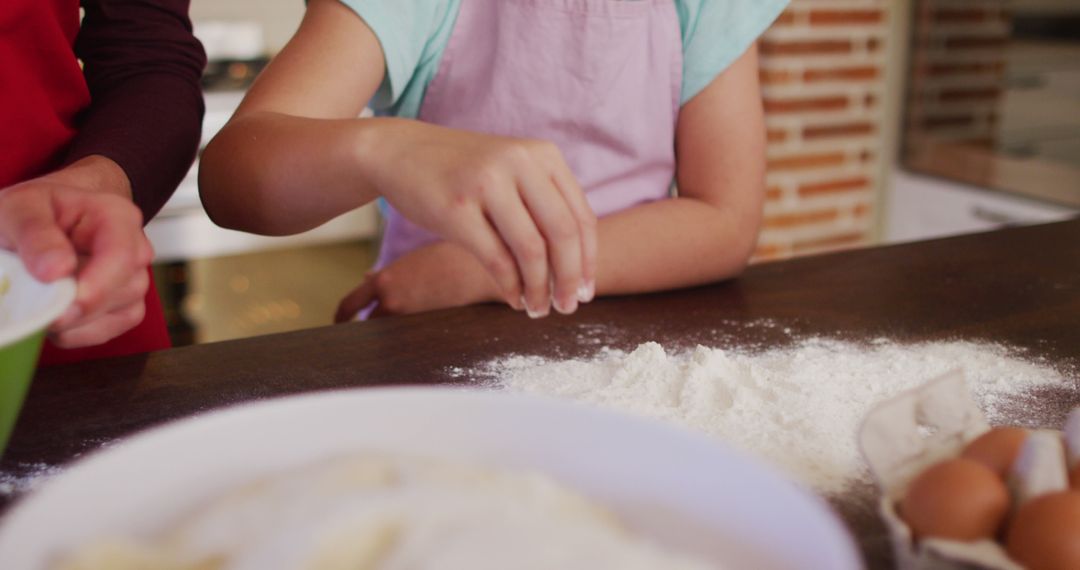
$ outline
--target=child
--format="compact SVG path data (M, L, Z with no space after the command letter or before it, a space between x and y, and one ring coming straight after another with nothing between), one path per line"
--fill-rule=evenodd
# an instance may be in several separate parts
M389 203L386 232L377 268L340 304L339 321L375 301L380 313L410 313L501 299L535 317L547 315L550 307L568 314L595 295L626 294L702 284L739 274L753 250L761 217L764 180L764 132L754 40L784 8L785 0L311 0L299 31L251 89L237 113L205 151L200 176L203 201L216 222L242 230L279 234L304 231L382 194ZM355 119L368 101L381 118Z

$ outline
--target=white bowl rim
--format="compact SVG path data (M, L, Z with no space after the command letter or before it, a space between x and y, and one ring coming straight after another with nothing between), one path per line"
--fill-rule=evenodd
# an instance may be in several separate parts
M69 277L60 279L50 283L42 283L31 276L18 256L11 252L0 250L0 260L6 261L13 264L17 269L19 278L24 277L33 281L37 286L55 291L55 296L52 302L33 314L29 318L7 325L0 325L0 347L6 347L31 336L39 331L46 329L52 322L64 313L74 300L76 292L76 284L74 279Z
M266 411L298 410L342 397L393 401L399 398L426 399L452 397L475 401L499 397L501 402L514 401L518 404L566 411L573 407L609 422L616 420L643 428L698 445L706 444L770 480L770 485L783 484L784 492L811 507L825 533L832 542L830 549L836 559L844 562L844 568L863 568L862 559L853 537L837 513L819 496L799 486L753 457L698 433L678 428L661 421L545 396L507 393L453 385L437 386L406 385L326 390L243 402L170 421L124 438L117 443L95 451L67 466L63 473L19 501L0 521L0 545L11 547L11 529L23 523L23 515L38 511L53 501L54 489L106 466L112 468L117 458L130 456L151 445L174 440L178 437L190 438L193 425L207 429L251 420L256 413Z

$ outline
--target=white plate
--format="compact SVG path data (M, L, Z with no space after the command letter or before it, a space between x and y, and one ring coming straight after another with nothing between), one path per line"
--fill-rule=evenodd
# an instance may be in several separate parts
M50 558L89 538L117 532L141 536L155 532L183 510L263 474L365 449L474 462L488 466L541 471L614 511L629 527L678 551L693 553L730 569L856 569L862 567L849 535L824 502L760 465L704 437L672 427L572 403L504 393L448 388L393 388L322 393L246 405L171 424L134 437L79 462L18 504L0 527L0 556L5 568L43 569Z

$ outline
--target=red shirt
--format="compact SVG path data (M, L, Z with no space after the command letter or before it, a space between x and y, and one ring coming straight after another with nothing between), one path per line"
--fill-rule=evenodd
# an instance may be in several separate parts
M131 182L134 198L148 220L170 196L192 162L198 141L203 107L198 80L206 60L187 19L188 0L81 0L86 13L80 28L79 16L80 0L3 0L0 24L0 189L37 176L94 153L107 156L121 166ZM158 297L152 283L146 297L146 317L138 327L103 345L79 350L61 350L47 344L41 362L51 364L144 352L170 346Z
M37 176L60 166L69 144L75 135L77 114L90 105L90 94L73 49L79 26L79 0L4 0L6 6L0 12L0 83L0 127L3 154L0 158L0 189Z

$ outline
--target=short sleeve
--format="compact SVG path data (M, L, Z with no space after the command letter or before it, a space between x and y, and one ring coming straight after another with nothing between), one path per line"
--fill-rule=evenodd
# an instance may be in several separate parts
M685 104L707 86L750 47L755 40L765 31L787 6L789 0L676 0L682 33L684 58L682 95L681 102Z
M406 98L422 98L422 92L431 78L420 76L432 69L444 50L458 10L460 0L339 0L365 21L379 41L384 53L387 72L382 85L370 103L374 110L382 112L401 105Z

